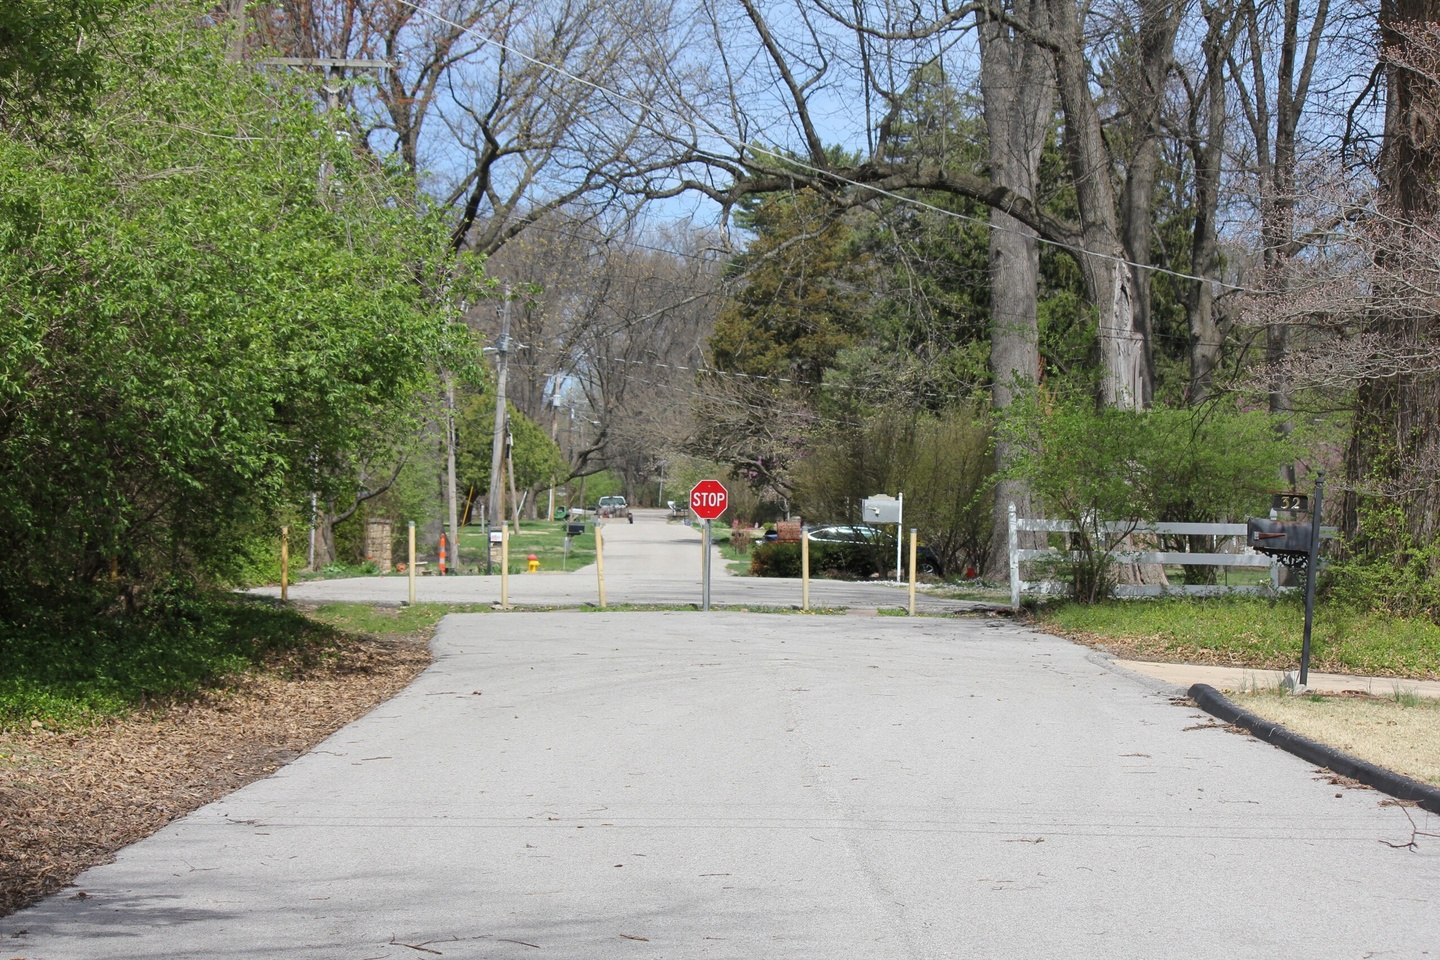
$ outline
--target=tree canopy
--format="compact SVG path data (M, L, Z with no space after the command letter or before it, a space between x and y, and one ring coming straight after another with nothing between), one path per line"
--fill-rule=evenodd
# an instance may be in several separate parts
M7 346L0 364L0 533L13 550L0 581L0 613L11 613L37 592L113 582L131 593L173 575L224 577L252 532L340 473L334 469L383 439L375 425L404 420L440 363L461 364L449 305L457 282L442 222L415 205L412 184L371 156L354 151L291 79L225 61L221 34L200 26L202 7L180 4L130 19L95 66L93 111L68 121L79 149L6 138L0 140L0 334Z

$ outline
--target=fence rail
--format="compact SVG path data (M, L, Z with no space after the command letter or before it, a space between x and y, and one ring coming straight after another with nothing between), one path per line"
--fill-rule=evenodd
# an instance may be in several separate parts
M1245 547L1242 552L1196 553L1152 550L1120 551L1112 554L1116 562L1170 565L1188 565L1270 569L1271 583L1264 585L1185 584L1181 585L1143 584L1121 584L1116 586L1115 595L1123 597L1152 597L1170 595L1215 596L1234 594L1268 594L1285 588L1279 586L1278 571L1281 565L1278 560ZM1020 563L1065 556L1067 552L1056 549L1019 549L1020 532L1075 533L1078 527L1070 521L1018 518L1015 505L1011 504L1009 510L1009 562L1012 609L1019 609L1021 593L1056 594L1065 591L1066 585L1054 581L1024 580L1020 577ZM1102 522L1098 528L1106 533L1165 535L1191 535L1246 538L1246 523L1142 523ZM1334 528L1322 528L1322 538L1335 536Z

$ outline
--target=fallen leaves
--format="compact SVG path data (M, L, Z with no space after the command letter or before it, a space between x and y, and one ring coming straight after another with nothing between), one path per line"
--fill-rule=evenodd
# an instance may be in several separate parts
M0 915L6 915L64 887L87 868L109 861L115 852L209 802L270 773L307 751L310 747L403 689L430 661L427 643L418 638L410 640L357 639L337 655L304 671L243 677L227 689L78 732L55 732L36 722L28 729L0 736L0 824Z

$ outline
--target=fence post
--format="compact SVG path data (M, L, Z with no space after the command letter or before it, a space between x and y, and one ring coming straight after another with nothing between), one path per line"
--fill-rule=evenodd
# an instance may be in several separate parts
M1017 512L1016 505L1011 501L1008 511L1008 539L1011 600L1012 611L1018 612L1020 605L1020 589L1018 547Z
M801 532L801 541L802 611L808 612L810 608L810 573L809 540L807 528L802 523Z
M917 530L912 528L910 532L909 549L909 558L908 615L914 618L916 611L917 547Z
M508 592L509 540L509 521L501 520L501 576L500 605L502 609L508 609Z
M597 521L594 525L594 531L596 551L596 565L598 600L599 606L602 610L607 607L604 575L602 526Z

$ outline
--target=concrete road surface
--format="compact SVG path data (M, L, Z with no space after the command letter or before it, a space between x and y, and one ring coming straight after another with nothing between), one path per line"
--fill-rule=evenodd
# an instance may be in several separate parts
M450 616L434 641L438 661L401 695L274 775L200 810L80 878L77 888L0 923L1 956L43 960L171 958L550 958L794 958L880 960L891 958L1419 958L1440 956L1440 838L1414 835L1408 813L1374 792L1343 787L1293 757L1230 731L1074 645L1003 621L745 614L560 612ZM1440 823L1411 811L1422 831L1440 834Z
M702 599L700 528L667 521L667 511L636 509L634 524L610 519L603 526L606 602L610 605L699 605ZM520 607L597 605L600 589L594 564L565 572L553 571L509 576L507 602ZM803 585L799 579L732 577L715 549L712 570L712 606L800 607ZM305 602L361 602L398 605L408 599L408 578L392 576L313 581L291 586L290 599ZM811 607L875 608L908 606L908 588L894 583L811 580ZM501 599L501 576L417 576L416 602L497 604ZM934 597L922 589L917 593L916 612L934 613L955 612L995 606ZM259 595L279 596L278 586L251 591Z

